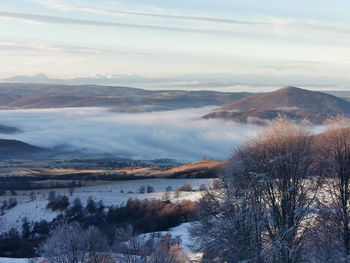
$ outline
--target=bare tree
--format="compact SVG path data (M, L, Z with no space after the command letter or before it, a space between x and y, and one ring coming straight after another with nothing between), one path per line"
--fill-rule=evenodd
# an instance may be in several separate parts
M171 196L171 188L168 186L164 192L162 198L162 200L166 202L170 202Z
M281 117L271 124L260 136L254 140L244 149L240 152L241 158L245 161L250 173L260 174L262 176L264 185L262 193L263 204L265 209L268 213L268 220L264 221L271 253L271 260L275 262L299 262L302 258L302 251L305 241L306 233L309 229L307 219L311 212L310 208L314 203L318 188L320 184L319 178L322 171L322 167L319 163L315 163L313 148L312 147L314 138L309 133L308 127L304 124L297 125L294 121Z
M145 186L141 185L140 187L139 185L138 193L140 194L144 194L146 190Z
M39 247L38 252L41 256L47 259L49 263L81 263L86 262L97 263L106 261L109 257L108 251L109 249L108 243L106 239L95 227L91 227L87 230L84 230L77 225L62 224L52 231L49 238Z
M144 256L143 245L143 240L134 235L132 226L128 226L124 228L122 227L115 229L115 235L114 240L113 249L117 254L118 262L125 263L139 263Z
M215 189L207 189L201 200L198 208L199 212L198 216L200 220L191 224L190 233L193 239L194 249L203 252L202 262L262 262L262 238L264 212L262 208L260 194L261 189L259 176L251 175L245 172L242 165L239 161L233 162L227 169L227 176L224 176L221 181L217 181Z
M208 216L200 221L201 225L207 227L207 241L202 248L206 252L217 256L205 262L209 262L214 259L218 262L238 262L244 260L251 262L281 262L290 263L303 261L303 248L309 228L308 222L320 182L321 166L315 163L312 145L314 137L310 136L306 124L298 124L284 117L280 117L271 124L255 137L250 139L245 146L241 147L232 158L230 168L223 178L223 184L220 189L207 191L210 202L205 202ZM220 255L214 245L221 245L223 250ZM207 226L216 225L215 231L211 231ZM196 236L197 227L190 232ZM226 254L232 254L230 259ZM207 246L215 250L210 251ZM214 243L211 247L210 242Z
M29 195L30 196L30 200L33 201L36 199L36 196L34 191L31 191Z
M175 190L174 195L175 198L179 198L181 193L181 191L179 187L178 186Z
M323 224L323 229L328 231L326 233L334 239L334 243L340 241L341 246L338 246L337 251L341 251L342 254L341 261L350 262L350 119L342 116L329 119L324 123L327 129L326 133L320 136L319 141L320 141L321 157L327 161L329 175L326 186L326 197L324 201L325 205L324 210L328 208L328 211L321 214L319 220L322 220ZM324 229L326 225L328 229Z
M85 246L89 263L107 263L110 258L109 257L109 244L106 238L96 227L92 226L90 226L84 233L83 237L85 240Z
M69 187L68 189L70 196L72 196L75 190L75 188L73 187Z
M345 256L342 238L342 228L341 221L339 217L340 214L338 209L331 208L330 204L321 203L316 207L318 207L316 217L315 216L313 231L310 231L308 240L308 244L305 246L309 249L306 252L311 262L318 263L336 263L345 262Z
M150 185L147 185L146 189L147 191L147 193L151 193L154 192L154 188Z

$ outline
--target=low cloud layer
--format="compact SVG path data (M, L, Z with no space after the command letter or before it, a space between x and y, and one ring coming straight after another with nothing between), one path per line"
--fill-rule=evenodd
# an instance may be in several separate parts
M204 120L199 118L212 109L208 108L192 109L149 113L123 114L110 112L102 108L72 108L66 109L24 110L0 111L0 123L21 129L24 133L13 135L4 135L0 137L20 140L38 146L51 148L64 145L73 150L78 150L85 153L112 154L118 156L139 159L171 158L183 161L192 161L200 159L204 156L208 158L226 160L231 154L234 147L240 145L246 140L246 136L253 134L260 127L253 125L241 124L219 120Z

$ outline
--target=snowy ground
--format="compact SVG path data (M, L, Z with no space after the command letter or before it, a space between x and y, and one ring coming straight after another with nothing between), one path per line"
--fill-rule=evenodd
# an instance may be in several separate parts
M170 185L173 190L186 184L190 184L195 191L201 184L210 185L214 179L149 179L145 180L137 180L112 182L109 184L76 188L72 196L70 196L67 189L55 189L57 194L64 194L68 196L71 201L76 198L80 198L84 206L87 200L90 196L96 201L102 200L106 206L115 205L120 205L124 203L130 198L136 198L141 199L150 198L161 199L166 188ZM6 232L13 227L21 229L22 222L23 218L27 217L29 221L39 221L43 219L50 221L58 214L46 209L48 193L53 190L36 190L36 200L31 201L29 194L32 191L17 191L18 196L14 196L18 201L17 206L9 210L5 210L5 214L0 217L0 233ZM191 192L181 192L179 198L172 197L172 201L183 200L198 200L202 192L196 191ZM150 185L154 188L155 192L153 193L138 194L137 191L141 185L145 186ZM0 201L7 200L13 196L1 196ZM130 191L134 193L127 193Z
M193 252L191 248L192 242L190 238L189 229L191 223L184 223L174 228L170 228L169 231L166 231L156 232L161 234L164 235L168 233L172 235L172 237L181 237L181 245L183 249L186 253L191 261L192 262L200 262L201 256L202 258L202 253L197 253ZM141 234L140 237L146 237L146 238L150 236L150 233L146 234Z
M169 233L174 237L180 236L181 238L181 245L191 261L192 262L199 262L201 258L201 253L193 253L191 250L191 241L189 235L188 228L190 227L190 223L184 223L176 227L169 229L169 231L165 231L159 232L163 234ZM0 263L31 263L30 259L26 259L6 258L0 258ZM40 260L38 259L34 259L33 262L37 262ZM142 236L146 236L150 234L144 234L146 235L140 235Z
M8 258L0 258L0 263L29 263L29 260L28 259L24 259Z
M198 200L202 194L198 189L200 185L210 186L214 179L149 179L145 180L120 181L107 184L77 188L71 197L67 189L36 190L36 199L32 202L29 195L30 191L17 191L17 196L2 196L0 198L0 202L9 198L14 197L18 200L17 206L9 210L6 210L4 215L0 215L0 233L6 232L15 226L20 232L23 218L27 217L29 221L39 221L43 219L50 221L58 214L46 209L48 193L53 190L58 194L64 194L68 196L71 201L76 198L80 198L84 206L87 200L90 196L96 201L102 200L106 206L115 205L120 205L124 203L130 198L147 199L161 199L167 186L171 186L173 190L186 184L190 184L194 191L188 192L181 192L178 198L174 197L172 191L171 198L173 202L184 200ZM182 246L191 259L195 262L200 256L200 254L192 253L190 249L191 240L189 238L188 229L189 223L185 223L168 231L173 237L180 236L182 241ZM29 259L0 258L0 263L30 263ZM154 189L153 193L138 194L137 192L140 186L146 186L151 185ZM134 193L127 193L130 191ZM164 234L168 232L161 232Z

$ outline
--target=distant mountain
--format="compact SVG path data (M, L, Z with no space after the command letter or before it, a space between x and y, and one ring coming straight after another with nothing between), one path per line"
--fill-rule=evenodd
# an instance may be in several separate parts
M5 134L11 134L15 133L20 132L20 130L14 127L3 125L0 124L0 133Z
M164 90L154 91L118 86L80 85L42 84L0 83L0 109L37 108L87 107L111 107L114 111L125 112L154 111L161 110L170 110L191 107L214 106L220 106L253 94L244 92L231 93L227 92L205 91Z
M329 94L313 91L306 90L294 87L286 87L273 92L251 96L235 101L222 107L220 111L210 113L204 116L204 118L220 118L228 120L234 120L242 122L264 123L267 120L275 119L280 113L286 115L293 119L299 120L306 119L314 123L320 123L330 116L341 115L350 115L350 102L346 100Z
M61 80L57 79L53 79L49 78L46 74L42 73L41 74L31 75L33 76L19 75L15 76L4 79L3 80L3 81L8 82L13 82L30 83L56 83L56 82Z
M0 157L3 158L25 157L33 156L34 155L41 152L45 151L45 149L25 143L21 141L15 140L0 139Z
M228 91L234 90L236 86L241 90L247 85L257 91L261 88L266 91L266 88L279 87L288 83L293 83L293 85L308 87L316 87L323 90L332 87L341 90L350 86L350 78L336 78L315 76L289 75L277 75L279 76L247 74L242 75L226 74L197 74L185 75L165 76L151 77L129 74L99 74L92 76L63 79L52 78L42 73L30 76L22 75L1 79L0 81L4 82L58 84L71 85L89 85L94 84L99 85L128 86L147 87L153 89L174 89L172 88L198 90L204 89L209 90L220 90L224 89Z

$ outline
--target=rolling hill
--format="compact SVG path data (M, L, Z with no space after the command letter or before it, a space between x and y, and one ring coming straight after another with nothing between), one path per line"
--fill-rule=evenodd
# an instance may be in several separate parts
M276 118L279 114L283 114L293 119L298 120L306 119L315 124L322 123L328 116L343 115L350 115L350 102L344 99L328 94L320 92L306 90L294 87L286 87L276 91L247 97L241 99L225 105L220 110L208 114L203 117L207 119L214 118L218 118L243 122L251 122L260 124L272 119Z
M45 151L45 149L25 143L21 141L15 140L0 139L0 157L3 158L24 157L29 157L39 153Z
M237 92L195 91L173 90L165 90L157 91L117 86L80 85L41 84L0 83L0 109L22 109L45 108L80 107L108 107L119 112L135 112L179 109L189 107L216 106L220 106L253 94L245 92Z

